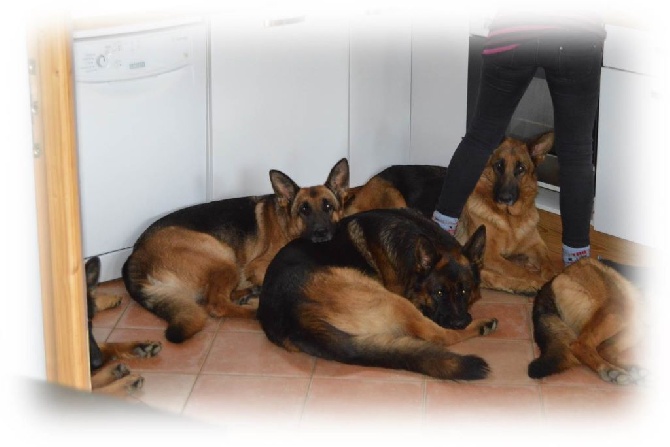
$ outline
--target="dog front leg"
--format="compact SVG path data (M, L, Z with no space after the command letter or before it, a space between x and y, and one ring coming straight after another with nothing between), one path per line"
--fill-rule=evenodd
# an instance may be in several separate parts
M484 264L484 268L481 273L482 287L486 288L527 295L534 295L542 286L547 281L542 278L539 272L533 272L526 269L522 266L501 256L490 256L485 258Z

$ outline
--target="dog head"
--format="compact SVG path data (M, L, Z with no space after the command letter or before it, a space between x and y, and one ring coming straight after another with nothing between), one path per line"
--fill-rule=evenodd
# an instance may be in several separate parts
M100 259L96 256L89 258L85 265L86 290L87 294L88 322L89 350L90 368L93 370L100 368L104 361L102 353L92 333L92 320L96 312L96 307L94 294L99 282L100 266Z
M480 274L483 264L483 259L486 242L486 226L481 225L463 247L456 242L446 245L436 244L427 238L419 238L416 248L416 270L418 279L415 284L411 299L423 314L443 327L453 329L462 329L468 326L472 320L469 310L472 304L481 298L480 287Z
M492 201L498 209L505 210L510 214L517 215L527 206L523 201L535 200L537 189L537 180L536 167L543 161L545 156L553 146L554 138L554 132L548 132L531 141L524 142L514 138L508 137L498 146L491 156L483 174L484 179L492 185Z
M332 168L324 185L301 188L285 174L276 170L270 170L270 180L280 206L284 208L287 213L289 237L294 238L302 237L315 242L323 242L331 239L337 223L343 215L344 202L349 185L349 167L347 159L343 158Z

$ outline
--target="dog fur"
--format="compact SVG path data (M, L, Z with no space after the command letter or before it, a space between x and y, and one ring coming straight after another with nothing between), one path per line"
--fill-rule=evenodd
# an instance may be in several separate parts
M556 274L555 268L549 256L547 247L538 230L539 214L535 204L538 186L536 168L542 161L553 145L554 132L548 132L527 143L508 136L492 154L482 174L464 207L457 226L455 236L462 243L482 224L487 228L487 246L482 274L482 287L520 294L533 295L548 280Z
M131 296L146 309L169 322L165 334L168 341L179 343L191 337L204 327L208 314L214 317L231 317L254 318L256 314L255 303L248 303L246 298L258 293L268 265L279 249L294 238L305 238L318 242L329 240L342 214L343 201L349 185L349 167L346 159L341 159L332 169L324 185L301 188L285 174L273 169L269 174L274 193L260 197L245 197L221 200L189 207L174 212L156 221L140 236L123 268L123 279Z
M475 188L464 206L455 235L462 244L483 224L487 227L487 247L482 274L482 287L529 295L533 295L542 285L556 273L538 229L539 215L535 203L537 192L537 179L536 168L553 145L554 132L548 132L527 143L508 136L492 154ZM432 165L392 165L374 176L363 185L350 189L345 206L345 216L372 209L409 207L417 210L427 217L432 217L446 174L446 168Z
M593 258L582 258L569 266L541 288L533 304L534 339L540 350L540 356L528 365L528 376L537 379L561 372L578 365L583 364L598 374L602 380L616 384L630 384L638 382L645 372L637 366L621 362L622 354L639 344L642 338L640 315L641 296L639 290L628 280L613 268Z
M350 189L345 204L345 216L351 215L358 212L376 209L401 208L408 207L416 210L427 217L431 217L440 194L446 173L446 167L431 165L392 165L372 177L363 185Z
M115 363L113 360L133 358L147 358L156 356L162 348L161 342L157 341L102 343L97 343L92 333L92 321L97 312L116 307L121 303L121 296L100 294L97 288L99 283L100 265L100 259L94 256L88 259L85 265L88 317L89 351L90 362L92 373L91 377L92 391L96 393L112 395L120 395L140 389L143 385L144 379L141 375L134 373L123 363Z
M459 356L447 350L449 346L472 337L488 334L497 328L497 319L471 320L468 307L480 297L479 274L486 239L483 227L463 246L428 219L411 209L387 209L359 213L342 220L331 241L316 244L306 240L295 240L279 251L269 266L259 299L258 318L269 340L290 351L302 351L312 355L345 363L410 370L442 379L473 380L485 378L489 370L485 360L473 355Z

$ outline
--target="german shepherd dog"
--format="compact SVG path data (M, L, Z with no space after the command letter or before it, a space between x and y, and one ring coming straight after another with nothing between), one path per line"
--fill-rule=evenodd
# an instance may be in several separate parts
M583 364L598 374L602 380L616 384L629 384L637 382L643 377L644 371L633 365L621 364L620 354L640 343L642 333L639 320L640 292L633 284L613 268L600 261L590 258L582 258L569 266L541 288L533 304L534 339L540 350L540 356L528 365L528 377L539 379L568 369L579 364Z
M316 244L306 240L295 240L279 251L269 266L259 298L258 318L268 339L283 348L345 363L408 370L443 379L472 380L485 378L490 368L483 359L473 355L460 356L449 351L446 347L472 337L489 334L497 328L497 319L473 320L468 312L470 305L480 297L479 271L485 246L485 230L484 226L463 246L433 222L412 209L386 209L359 213L342 220L333 238L327 242Z
M91 257L85 265L88 317L89 350L90 364L92 372L91 380L93 392L107 394L120 394L140 389L143 385L144 379L141 375L131 372L125 364L111 362L116 359L133 358L147 358L155 356L161 351L163 345L158 341L133 342L121 343L97 343L92 333L92 321L97 312L116 307L121 303L121 297L113 295L105 295L99 294L97 288L99 283L100 261L98 257Z
M359 212L375 209L402 208L407 207L417 210L427 217L431 217L440 194L446 173L446 167L431 165L392 165L372 177L362 186L350 188L345 205L345 216Z
M474 190L466 202L455 233L459 242L464 243L482 224L487 227L487 246L482 273L482 287L529 295L533 295L555 272L548 255L548 250L537 229L539 216L535 203L537 192L537 178L536 169L553 145L554 132L548 132L527 143L507 136L492 155ZM428 217L432 216L446 175L446 168L432 165L394 165L380 172L363 185L350 189L345 206L345 215L372 209L411 207Z
M132 298L151 312L167 321L166 340L179 344L203 329L208 314L214 317L234 317L253 318L257 315L254 303L248 303L248 297L258 293L268 265L279 249L294 238L305 238L315 242L329 241L342 214L342 205L349 182L349 166L346 159L341 159L332 169L324 185L301 188L285 174L273 169L269 173L274 194L227 199L192 206L178 210L157 220L140 236L122 270L125 285Z
M554 144L554 132L548 132L529 142L525 142L509 137L505 138L491 156L473 191L466 202L456 228L455 236L461 243L473 234L479 226L485 225L487 229L487 246L482 273L482 287L533 296L556 272L548 254L548 249L538 230L539 214L535 204L538 186L536 169Z

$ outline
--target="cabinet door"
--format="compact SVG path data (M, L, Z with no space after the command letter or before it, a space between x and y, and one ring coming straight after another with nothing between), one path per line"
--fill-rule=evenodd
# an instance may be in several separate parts
M386 167L395 164L408 164L410 155L410 100L411 78L411 18L388 12L378 12L354 16L351 21L350 94L350 143L351 185L358 185Z
M215 14L211 19L211 85L212 171L213 199L268 193L272 191L268 175L269 169L279 169L301 185L322 184L335 163L348 155L348 96L349 44L347 23L342 19L299 15L288 17L261 17L259 13L241 16Z
M466 126L469 25L469 19L458 14L436 14L435 16L417 18L413 24L412 37L412 83L411 106L411 163L447 165L465 131Z
M601 83L596 181L596 191L593 223L596 230L638 243L657 247L662 239L662 196L666 191L662 185L665 165L662 161L665 149L664 139L661 134L662 101L654 92L654 82L653 77L609 68L603 68Z

